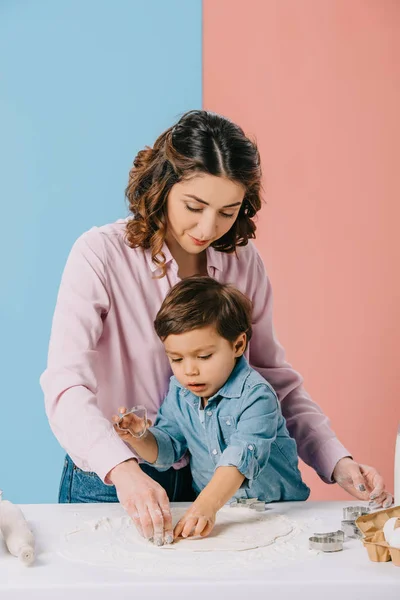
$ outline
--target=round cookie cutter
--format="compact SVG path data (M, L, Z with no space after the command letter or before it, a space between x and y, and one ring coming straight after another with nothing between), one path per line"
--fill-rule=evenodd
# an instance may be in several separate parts
M343 530L339 530L335 532L321 533L316 533L311 537L309 539L309 549L330 553L328 552L335 552L343 550L344 534Z

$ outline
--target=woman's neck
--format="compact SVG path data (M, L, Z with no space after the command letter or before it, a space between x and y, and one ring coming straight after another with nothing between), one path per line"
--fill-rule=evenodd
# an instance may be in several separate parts
M205 250L198 254L190 254L183 249L174 238L170 239L167 237L165 241L170 251L178 266L178 274L181 279L196 275L207 275L207 255Z

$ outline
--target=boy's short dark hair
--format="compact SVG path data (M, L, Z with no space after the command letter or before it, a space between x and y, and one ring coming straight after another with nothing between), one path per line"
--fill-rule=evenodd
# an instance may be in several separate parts
M157 314L154 325L157 334L162 341L172 334L181 334L192 330L211 325L215 327L220 336L233 343L241 333L246 333L248 344L252 334L251 320L252 312L252 302L236 288L228 284L222 284L207 276L194 276L182 280L171 289L165 298Z

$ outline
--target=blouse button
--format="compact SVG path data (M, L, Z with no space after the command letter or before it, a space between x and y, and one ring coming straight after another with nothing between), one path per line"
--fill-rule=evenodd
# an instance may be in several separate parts
M212 452L213 455L217 455L217 450L215 449L213 449Z
M248 444L248 449L252 451L253 449L254 451L254 446L250 444L249 446Z
M208 416L212 416L212 411L210 410L208 410L207 413Z

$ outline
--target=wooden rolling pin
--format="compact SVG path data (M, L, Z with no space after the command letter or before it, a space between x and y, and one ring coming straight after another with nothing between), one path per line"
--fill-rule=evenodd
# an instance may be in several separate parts
M35 559L34 544L34 539L33 534L20 508L7 500L2 500L0 503L0 529L9 552L14 556L19 558L25 565L31 565Z

